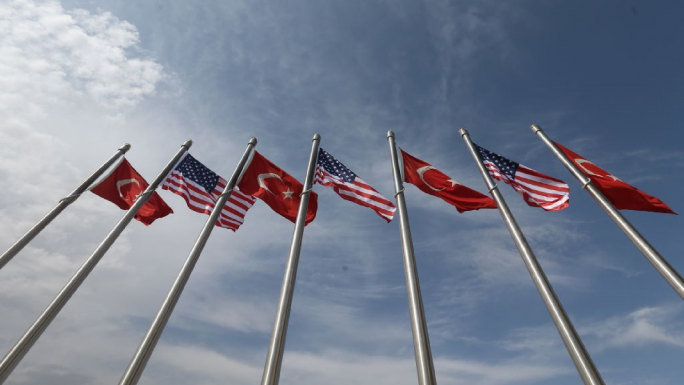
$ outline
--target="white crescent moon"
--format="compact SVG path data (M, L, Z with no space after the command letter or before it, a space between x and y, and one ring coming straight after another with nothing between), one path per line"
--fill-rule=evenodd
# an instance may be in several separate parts
M588 174L600 177L608 177L613 178L614 181L621 181L621 180L614 176L610 174L606 175L601 175L594 173L587 169L584 165L584 163L588 163L597 167L599 167L586 159L578 158L579 159L575 159L575 161L579 166L581 168Z
M420 179L422 180L425 185L434 191L441 191L445 189L443 188L439 189L435 188L427 183L424 178L424 173L431 169L434 169L434 167L430 165L426 166L424 166L419 168L416 170L418 174Z
M257 178L259 186L265 190L273 194L269 189L264 182L266 179L271 178L276 178L282 182L282 178L278 175L274 173L266 173L264 174L259 174Z
M120 189L123 186L134 183L140 188L140 182L135 179L127 179L125 180L118 180L116 184L117 190L121 198L124 199L124 197Z

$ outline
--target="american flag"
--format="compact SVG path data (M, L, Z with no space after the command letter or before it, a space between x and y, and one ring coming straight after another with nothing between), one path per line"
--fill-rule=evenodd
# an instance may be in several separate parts
M196 160L192 155L187 154L176 166L167 177L162 185L163 189L173 192L183 197L191 210L201 213L210 214L223 190L227 186L227 181ZM256 198L239 192L236 186L223 208L216 224L218 226L236 231L244 221L244 217L249 209L255 202Z
M319 151L315 175L315 182L332 188L340 197L344 199L372 209L383 218L389 222L393 219L396 208L390 201L379 193L349 169L320 147Z
M479 146L475 145L482 158L483 162L491 176L498 180L502 180L513 187L517 192L521 194L528 205L535 207L540 207L547 211L556 211L561 210L569 206L569 186L564 182L560 180L546 175L503 157Z
M326 151L321 148L318 151L318 161L316 165L316 178L315 182L332 188L341 198L369 208L375 212L388 222L394 218L394 212L397 208L386 198L365 182L351 170L334 158Z

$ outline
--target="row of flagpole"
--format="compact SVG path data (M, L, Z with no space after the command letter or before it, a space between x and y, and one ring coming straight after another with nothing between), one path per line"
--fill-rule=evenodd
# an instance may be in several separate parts
M478 152L475 148L466 129L461 127L460 133L471 153L479 169L488 190L496 202L503 220L509 231L539 293L573 361L580 376L585 384L595 385L604 383L599 373L584 346L579 336L562 306L544 272L518 224L494 181L486 169Z
M237 166L205 224L163 303L122 377L119 383L120 385L137 383L151 355L192 272L204 248L224 205L231 195L247 161L257 143L257 138L251 138L247 147Z
M461 136L476 162L489 192L495 200L502 217L577 369L578 373L585 384L604 384L601 376L590 357L505 201L487 170L466 129L461 129ZM128 224L192 145L192 141L187 141L157 177L137 199L133 205L47 308L0 362L0 384L2 384ZM436 381L410 229L402 175L394 134L391 130L388 135L398 213L415 355L419 385L435 385ZM257 143L256 138L252 138L235 170L215 205L188 257L119 383L130 385L137 383L199 257L225 204L245 171L245 167ZM297 215L272 335L263 372L262 385L278 385L289 318L309 201L312 190L321 137L317 133L313 138L311 151ZM681 277L592 183L590 179L548 138L538 126L533 125L532 129L562 162L680 296L684 299L684 282ZM131 145L124 145L99 169L0 257L0 269L97 179L129 149Z
M118 149L116 153L69 195L59 201L58 205L54 208L42 219L13 245L4 253L0 257L0 269L3 267L18 253L55 218L84 192L108 169L121 157L130 149L131 145L127 143Z
M192 146L192 141L188 139L181 148L158 176L139 197L134 204L73 276L38 318L30 327L0 362L0 383L3 383L60 311L109 249L140 209L151 196L159 185L181 157Z

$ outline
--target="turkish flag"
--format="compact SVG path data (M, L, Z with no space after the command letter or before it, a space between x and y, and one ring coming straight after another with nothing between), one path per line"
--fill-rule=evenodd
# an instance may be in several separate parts
M301 201L300 196L303 190L303 185L293 177L264 157L259 152L255 151L252 160L243 175L239 184L240 191L245 194L260 198L276 212L294 223L296 220L297 212ZM317 194L311 190L307 208L306 223L307 224L314 220L317 210Z
M401 151L403 163L404 177L405 182L413 184L421 190L426 193L440 198L452 205L461 213L466 211L482 209L497 208L495 201L487 196L460 184L451 178L429 164L409 154L402 149Z
M663 202L659 199L648 194L620 180L581 156L575 153L556 142L554 142L562 152L566 154L570 159L593 183L618 210L630 210L655 212L676 214Z
M113 203L123 210L129 210L135 202L138 196L144 192L149 185L141 175L132 167L128 161L124 158L114 171L90 190L97 195ZM174 212L155 191L150 198L140 209L134 218L146 225L152 224L156 219L161 218Z

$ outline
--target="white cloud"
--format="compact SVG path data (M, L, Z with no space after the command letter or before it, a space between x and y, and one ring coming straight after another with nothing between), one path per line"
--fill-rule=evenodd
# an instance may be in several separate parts
M29 0L14 0L0 4L0 114L12 116L8 120L23 120L45 115L45 105L61 105L75 98L83 97L95 100L99 105L113 109L134 105L147 96L155 94L156 85L167 76L162 66L153 60L133 57L128 53L138 48L139 38L137 29L128 22L120 20L108 12L94 14L82 9L67 11L56 1L37 2Z
M307 384L319 384L340 385L372 383L376 385L386 385L415 384L416 379L415 362L413 358L362 354L345 350L331 349L315 354L299 351L287 351L284 358L280 383L284 385ZM169 380L180 375L195 384L211 384L227 382L235 384L252 384L262 376L261 357L244 357L239 358L228 357L215 351L196 346L177 346L164 344L150 367L155 379ZM559 376L567 375L569 371L567 367L545 364L536 365L513 362L488 363L474 360L438 359L435 362L439 383L449 385L462 385L475 383L484 385L521 384L550 379Z
M0 155L0 174L5 190L0 207L0 245L7 248L123 143L118 137L132 137L136 127L125 128L118 122L102 118L108 115L125 116L146 98L155 95L157 87L169 77L159 63L146 57L140 48L137 28L107 12L93 13L83 10L65 10L58 1L17 1L0 2L0 140L4 145ZM79 291L53 323L14 373L8 382L21 384L42 383L76 383L89 384L120 375L120 369L105 369L109 363L131 354L139 336L131 335L121 323L121 317L133 317L157 306L157 298L144 298L137 304L138 297L126 292L102 300L98 290L121 287L121 275L136 267L127 257L132 253L130 234L127 230L118 240L93 275L105 272L105 278L96 279L99 289ZM0 348L7 351L86 258L123 213L87 193L66 210L27 247L0 271L0 308L5 309L0 324L5 332L0 339ZM87 344L76 346L88 359L80 359L55 353L87 340ZM166 280L165 270L173 274L176 266L157 269L158 282ZM104 350L114 354L93 356L88 352ZM84 307L78 299L88 302L91 296L99 298ZM116 310L116 317L106 311ZM113 145L110 136L117 139Z
M548 381L554 378L572 373L566 366L561 366L550 364L539 364L535 365L521 362L485 363L473 361L443 360L438 360L437 364L443 368L442 371L448 373L445 379L440 379L440 383L453 384L476 384L488 385L511 384L524 384L536 381L540 381L544 380Z
M122 108L133 106L154 93L159 83L168 77L161 65L153 60L136 57L139 41L137 28L107 12L93 14L83 10L66 11L58 1L11 0L0 4L0 141L6 144L0 156L0 175L10 193L4 196L6 215L2 219L13 218L5 227L7 235L13 238L20 236L20 229L35 217L44 214L55 202L42 199L45 193L57 187L76 186L87 172L67 161L67 157L75 148L83 155L89 148L79 148L79 139L84 139L89 131L95 131L96 127L81 126L80 121L109 114L120 115ZM103 159L103 154L98 154L92 159ZM98 123L102 127L112 123ZM69 120L66 125L59 120Z
M219 352L198 346L162 344L156 351L155 359L158 363L159 370L154 373L153 380L162 379L159 384L165 383L165 378L168 374L159 373L167 368L171 368L174 377L179 374L185 378L186 383L201 384L215 384L219 378L222 383L241 384L248 384L256 382L261 376L262 368L249 361L245 362L245 356L240 359L230 358ZM166 379L168 381L178 381L178 377Z
M683 312L679 304L672 303L638 309L628 313L611 316L604 319L588 322L584 317L577 319L575 326L586 343L590 342L590 354L598 356L611 349L640 348L648 346L668 346L675 349L684 348L684 329L679 321ZM540 359L552 357L565 358L564 349L556 330L552 325L540 326L519 328L511 331L501 343L502 348L515 352L519 352Z
M626 315L616 316L594 324L587 327L585 332L595 335L601 342L599 346L603 349L611 349L625 347L638 347L650 345L663 345L680 348L684 348L684 329L679 321L683 312L680 306L672 304L640 308Z

